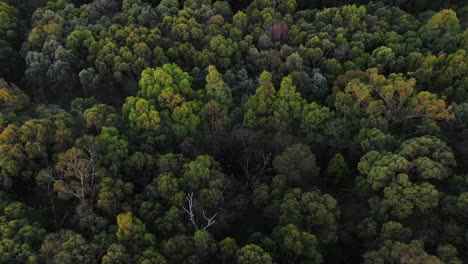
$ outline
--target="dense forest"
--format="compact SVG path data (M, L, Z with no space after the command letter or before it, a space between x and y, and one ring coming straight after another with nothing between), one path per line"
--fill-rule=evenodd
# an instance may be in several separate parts
M391 0L379 1L323 0L27 0L0 0L0 264L181 264L185 263L292 264L349 263L382 264L468 264L468 1Z

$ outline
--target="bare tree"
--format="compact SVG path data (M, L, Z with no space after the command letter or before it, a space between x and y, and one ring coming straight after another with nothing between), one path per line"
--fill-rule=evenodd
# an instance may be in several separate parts
M271 170L271 159L272 153L266 150L262 144L258 135L247 130L241 129L236 132L236 137L241 141L242 145L242 168L246 177L246 185L249 187L254 185L259 182L267 176Z
M203 232L204 231L210 226L216 222L214 219L217 215L217 213L216 213L211 217L210 218L206 217L204 210L203 211L202 210L203 216L207 222L207 224L202 227Z
M193 211L193 192L189 194L188 194L186 198L188 202L188 209L184 207L183 206L184 211L188 214L191 222L195 227L198 232L199 228L197 224L195 219L195 215Z
M215 223L216 221L214 220L217 215L217 213L210 217L206 217L204 209L202 212L203 218L207 221L206 225L201 225L200 228L197 223L195 214L193 210L193 196L194 196L193 192L189 193L186 198L188 202L188 208L184 207L183 208L185 212L189 215L190 221L194 226L197 231L199 230L206 231L207 228Z
M49 189L52 185L59 198L64 199L68 199L74 197L79 200L81 211L85 213L92 212L95 199L95 190L99 180L99 164L97 158L97 152L94 137L86 136L81 139L80 147L73 147L64 152L59 154L59 160L54 168L50 168L42 171L38 176L38 180L46 184Z

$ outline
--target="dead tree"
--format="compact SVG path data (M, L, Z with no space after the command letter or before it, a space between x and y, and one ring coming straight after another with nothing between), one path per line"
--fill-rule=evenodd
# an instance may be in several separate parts
M217 215L217 213L216 213L211 217L206 217L204 209L202 212L203 218L207 221L206 225L204 225L198 226L195 214L193 210L193 196L194 196L193 192L189 193L186 198L188 202L188 208L184 207L183 208L184 210L189 216L190 221L197 231L201 230L205 232L207 228L215 223L216 221L214 220Z

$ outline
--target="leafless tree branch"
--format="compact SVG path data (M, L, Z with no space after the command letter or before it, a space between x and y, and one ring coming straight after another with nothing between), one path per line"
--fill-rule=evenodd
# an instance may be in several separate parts
M197 224L195 219L195 215L193 211L193 192L189 194L188 194L186 198L188 202L188 209L184 207L183 206L184 211L189 215L191 223L194 225L197 231L199 230L199 228Z
M205 226L203 226L202 230L204 231L210 226L216 222L214 219L217 215L217 213L216 213L211 217L210 218L206 217L204 210L201 212L203 213L203 217L206 219L207 223Z
M197 231L200 230L207 231L205 230L216 222L215 220L214 220L217 215L217 213L210 217L207 217L204 210L202 211L203 217L206 220L207 224L205 225L201 225L201 229L197 223L195 214L193 210L193 199L194 195L192 191L190 194L188 194L186 198L188 202L188 208L184 207L183 208L183 209L189 216L190 221Z

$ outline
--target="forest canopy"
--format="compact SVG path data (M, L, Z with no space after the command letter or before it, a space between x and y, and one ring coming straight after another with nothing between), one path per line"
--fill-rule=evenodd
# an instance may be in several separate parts
M454 264L468 263L468 4L464 1L354 0L242 0L238 1L192 0L0 0L0 263L53 264L185 264L208 263L267 264L279 263Z

